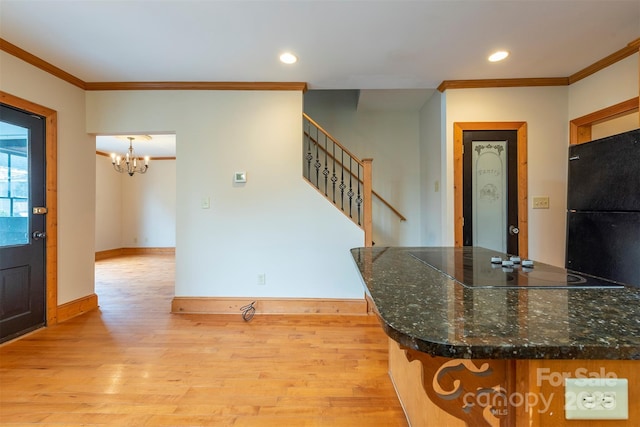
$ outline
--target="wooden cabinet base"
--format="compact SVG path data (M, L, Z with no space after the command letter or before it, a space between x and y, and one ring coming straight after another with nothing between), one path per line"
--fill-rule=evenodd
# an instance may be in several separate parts
M389 372L409 422L413 427L432 426L463 427L468 426L515 427L562 426L599 427L607 426L628 427L640 425L640 406L632 404L640 397L640 361L624 360L497 360L451 359L432 356L399 346L397 342L389 339ZM564 412L565 398L563 377L581 377L610 377L627 378L629 385L629 420L566 420Z

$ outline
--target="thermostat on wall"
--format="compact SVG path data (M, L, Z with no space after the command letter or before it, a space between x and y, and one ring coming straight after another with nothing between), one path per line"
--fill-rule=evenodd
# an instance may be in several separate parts
M243 172L235 172L234 177L234 182L239 183L245 183L247 180L246 176L246 172L242 171Z

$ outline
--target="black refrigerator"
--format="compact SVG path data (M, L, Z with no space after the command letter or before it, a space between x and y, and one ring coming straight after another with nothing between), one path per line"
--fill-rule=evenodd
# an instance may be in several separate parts
M623 284L640 287L640 129L569 147L567 215L566 269L606 279Z

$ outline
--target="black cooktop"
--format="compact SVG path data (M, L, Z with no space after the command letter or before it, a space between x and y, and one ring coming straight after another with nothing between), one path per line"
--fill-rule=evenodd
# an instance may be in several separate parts
M526 260L516 261L512 266L504 265L498 259L507 261L511 258L506 254L483 248L475 247L464 247L462 248L427 248L411 251L410 255L442 273L464 286L470 288L483 289L490 288L517 289L521 288L534 289L564 289L623 288L624 286L617 283L535 261L532 266L524 266L522 261Z

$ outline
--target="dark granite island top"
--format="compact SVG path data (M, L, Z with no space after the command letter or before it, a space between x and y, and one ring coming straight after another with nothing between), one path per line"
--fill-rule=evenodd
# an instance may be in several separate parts
M563 269L536 262L533 269L526 271L518 265L510 274L490 263L491 255L507 256L480 248L459 248L391 247L386 248L354 248L351 252L366 286L367 293L374 302L380 322L387 335L405 347L435 356L463 359L587 359L640 360L640 288L625 286L569 274Z

